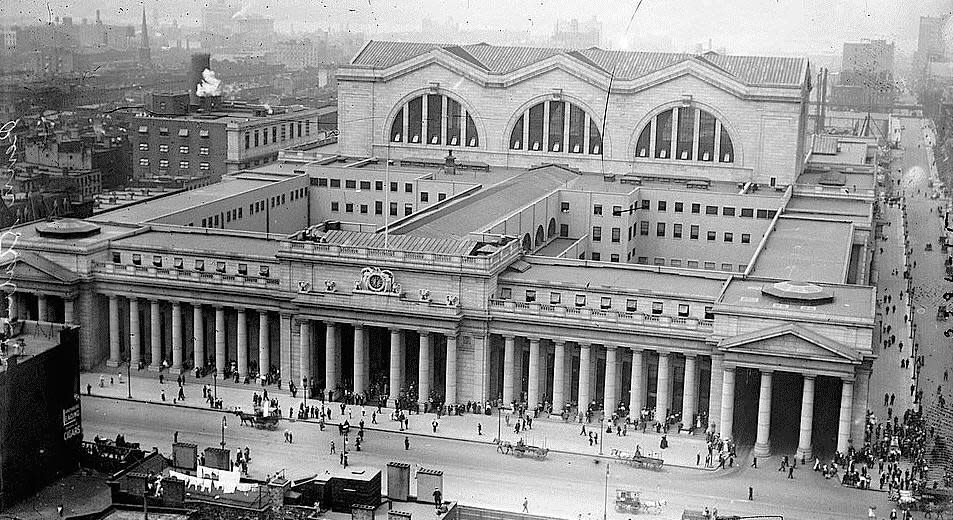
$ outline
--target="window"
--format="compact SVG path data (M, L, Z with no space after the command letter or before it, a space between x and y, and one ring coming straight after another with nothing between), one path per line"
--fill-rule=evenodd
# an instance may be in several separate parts
M354 204L352 203L346 203L345 206L345 212L349 213L353 213L354 209Z
M413 205L409 203L405 203L404 208L404 216L412 215L413 211Z
M513 289L504 287L500 289L500 298L503 299L511 299L512 295L512 290Z
M269 266L264 266L264 265L259 267L259 276L264 277L269 277L270 275L270 270Z
M704 262L704 269L709 270L714 270L715 268L715 263L713 262Z
M216 271L220 273L225 273L226 271L226 263L223 261L220 261L216 262Z
M199 151L199 155L204 156L208 156L209 154L209 148L207 147L200 147Z
M648 257L646 256L639 256L637 259L637 264L648 264Z
M721 266L721 270L724 271L728 272L732 271L733 264L729 263L722 263Z
M188 137L189 135L189 130L184 128L180 129L179 128L178 135L180 137Z
M189 161L180 161L179 164L179 168L182 169L188 169L190 164Z
M561 303L561 293L557 292L550 292L550 304L555 305L557 305Z
M534 290L526 290L525 293L525 301L528 302L535 302L536 300L536 291Z
M661 257L655 257L653 260L653 264L657 266L664 266L665 264L665 259Z
M670 259L670 266L673 267L681 267L682 262L681 261L680 259Z
M768 210L761 209L757 209L757 218L762 219L770 218L768 216Z
M140 254L133 254L132 257L132 261L133 265L141 265L142 262Z
M326 178L319 178L318 181L318 186L321 187L327 187L328 185L328 179Z
M250 135L247 131L244 135L244 149L246 149L246 150L250 148Z
M398 214L398 203L394 202L389 203L389 214L392 216L397 216Z
M375 215L381 215L383 212L383 202L381 201L375 201Z
M725 232L724 235L724 241L727 242L733 242L733 233L729 232Z
M397 192L398 190L398 183L396 182L391 182L390 185L390 191L393 192Z
M666 229L665 228L666 226L664 222L658 222L657 224L657 228L656 233L658 237L665 237L666 233Z
M159 147L159 152L167 153L169 151L169 147L168 144L160 144Z
M175 269L182 270L184 267L184 263L183 258L179 257L174 257L173 260L173 266Z
M640 235L644 236L648 236L649 234L649 222L647 221L640 221Z
M692 203L691 206L691 213L694 214L699 214L700 212L700 204L696 203Z
M621 238L621 228L616 227L611 229L611 241L614 243L619 243Z
M739 264L738 267L738 272L740 273L744 273L747 269L747 265L745 264Z
M361 190L369 190L371 189L371 185L370 181L361 180L359 184Z
M113 252L112 255L112 262L115 263L121 263L121 253L117 252Z
M163 262L162 257L161 255L154 255L153 258L153 265L156 267L162 267Z
M209 130L200 130L199 136L201 137L199 138L209 138L210 134Z
M699 262L694 260L688 260L687 263L687 267L691 269L697 269L699 266Z
M375 181L375 191L383 191L383 181Z
M610 255L610 262L613 262L618 263L620 260L620 255L615 253L611 254Z
M568 237L569 235L569 225L567 224L560 224L560 228L559 235L561 237Z
M748 244L746 243L750 243L750 238L751 238L750 234L742 234L741 237L741 243Z
M645 199L641 201L641 208L639 209L646 210L650 210L650 200Z
M704 319L707 320L712 320L714 319L713 306L705 306L704 311Z
M332 202L331 203L331 210L332 212L336 212L339 211L339 202L334 201Z
M166 127L159 127L159 134L165 136L169 135L169 129Z
M695 225L690 225L690 239L695 240L699 239L699 226Z
M142 151L148 151L149 149L149 143L148 143L142 142L144 143L139 143L139 150Z
M663 312L664 307L662 302L660 302L656 301L652 303L651 313L654 315L661 315Z
M680 317L688 317L689 315L689 305L685 304L678 304L677 309L677 315Z
M366 204L361 204L360 207L360 213L363 214L367 214L368 212L368 205Z
M602 215L603 213L601 204L595 204L593 207L593 214L596 215Z
M597 252L593 252L591 255L593 261L600 261L601 259L601 253Z
M604 310L606 309L610 309L611 307L611 298L609 297L601 297L600 300L600 308Z
M331 180L330 178L330 187L333 188L340 188L341 186L341 180L332 178Z
M674 205L674 212L678 213L682 213L683 211L683 203L681 202L675 202Z
M140 166L149 166L150 162L149 158L140 158L139 162Z
M601 155L601 134L595 117L588 117L585 110L571 102L556 100L547 100L534 105L516 120L511 128L508 147L513 150L524 150L534 152L547 152ZM587 136L587 119L589 119Z
M203 259L196 259L194 262L194 270L199 271L204 271L205 267L205 263Z
M238 274L241 275L247 275L248 270L247 265L248 264L243 263L239 263L237 269Z
M601 240L601 227L599 226L594 226L592 229L592 240L595 242L600 242Z
M355 180L345 180L345 188L348 189L356 189L357 184Z
M148 127L144 125L142 125L138 127L138 132L143 134L148 133Z
M390 141L436 146L441 145L479 147L479 136L473 117L462 103L446 95L434 94L423 94L412 99L402 108L398 110L390 124ZM302 130L302 124L298 123L298 132L300 137ZM460 143L465 130L466 142ZM407 136L402 130L408 127ZM305 125L304 132L308 131L309 126ZM522 135L521 129L518 135Z
M561 212L564 213L568 213L570 210L570 206L569 202L561 202Z
M208 171L210 168L210 163L206 162L200 162L199 169L202 171Z
M184 154L188 154L189 152L189 146L185 145L183 145L179 147L179 153Z
M636 146L636 156L647 159L650 155L657 159L712 162L715 156L719 156L719 162L730 163L734 161L734 156L731 138L722 122L710 113L701 109L688 106L668 109L655 115L640 131ZM656 137L655 150L650 150L650 139L653 129ZM720 138L716 150L716 133Z
M657 210L660 212L665 212L667 208L667 202L661 200L657 202Z
M626 299L626 305L625 310L628 312L637 312L638 308L637 301L637 299Z
M420 198L421 202L429 202L429 192L424 191L420 191Z
M707 206L706 207L706 215L718 215L718 207L709 205Z
M725 216L735 216L735 208L733 207L723 207L722 210L722 215Z
M413 191L413 184L411 183L405 183L404 190L405 188L405 193L412 193Z
M674 223L676 224L673 224L673 237L676 238L681 238L682 236L682 224L678 223Z
M612 209L612 215L615 216L621 216L622 214L622 207L617 205L614 205Z
M707 239L708 241L712 241L716 240L716 232L714 231L708 231L707 234Z
M442 201L446 199L448 194L440 192L438 194L438 201Z
M582 294L576 294L575 297L575 306L578 307L582 307L586 305L586 295Z

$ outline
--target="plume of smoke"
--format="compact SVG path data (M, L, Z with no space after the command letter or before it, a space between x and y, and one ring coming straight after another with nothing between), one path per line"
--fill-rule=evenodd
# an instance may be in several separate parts
M196 94L198 97L219 96L221 95L221 80L218 79L213 71L207 68L203 70L202 77L202 82L197 84L196 89Z

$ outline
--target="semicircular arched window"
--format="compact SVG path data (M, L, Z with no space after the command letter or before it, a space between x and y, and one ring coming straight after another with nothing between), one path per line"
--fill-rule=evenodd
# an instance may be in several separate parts
M719 120L707 111L693 107L675 107L657 114L640 131L635 150L636 158L648 158L672 160L712 162L733 163L735 158L731 136Z
M396 113L390 127L390 141L426 145L479 147L480 139L473 117L459 101L442 94L424 94L408 100Z
M583 154L602 155L602 138L596 119L592 117L582 108L570 102L565 101L547 100L532 106L519 116L511 130L509 144L510 150L522 150L534 152Z

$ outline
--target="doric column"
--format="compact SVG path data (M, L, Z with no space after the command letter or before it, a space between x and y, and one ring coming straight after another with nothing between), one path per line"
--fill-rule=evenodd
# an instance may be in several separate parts
M803 377L803 383L800 424L799 442L795 457L799 459L808 459L812 458L812 441L815 375L806 373Z
M431 386L431 355L430 332L426 331L419 331L418 366L418 397L420 402L426 401L429 397Z
M401 340L401 329L393 328L390 331L390 375L389 379L390 395L389 397L392 403L395 403L399 396L400 389L403 384L402 377L402 368L400 364L400 353L402 341Z
M259 320L258 362L258 374L260 380L264 380L270 370L270 349L269 318L267 310L258 310Z
M666 420L667 414L670 407L670 354L663 352L659 352L658 355L656 399L655 420L661 422Z
M764 457L770 455L770 429L771 407L772 383L772 372L768 370L762 370L760 384L757 429L756 441L753 452L754 456Z
M13 320L19 317L18 300L18 294L14 292L7 293L8 309L8 319L12 321Z
M193 304L193 363L194 367L205 368L205 338L203 312L201 304Z
M854 381L849 379L842 379L842 388L837 440L837 451L842 454L847 454L848 442L850 438L851 418L853 395L853 389Z
M368 360L365 359L366 327L362 324L355 324L354 329L353 355L354 369L353 367L354 378L354 386L353 391L356 393L362 393L366 391L365 366Z
M710 370L709 401L708 416L709 425L713 425L719 428L722 421L722 413L721 409L724 371L724 356L721 354L713 354L709 357L711 361ZM715 431L721 431L716 429Z
M338 360L338 343L337 324L334 322L325 322L325 390L334 390L337 395L338 377L338 372L337 368Z
M587 343L579 343L580 352L579 373L578 403L577 412L585 414L588 410L590 402L590 382L591 360L591 345Z
M508 335L504 337L503 390L503 400L504 406L510 406L514 399L514 379L515 357L515 336Z
M119 306L118 297L114 295L108 296L109 322L110 355L106 365L110 367L115 367L119 365L121 361L120 327L119 320Z
M733 433L734 394L735 388L735 367L724 366L722 372L722 381L720 415L720 436L724 439L733 439Z
M245 308L237 308L237 367L240 378L246 377L248 373L248 345L247 322L247 314Z
M161 324L160 305L158 300L150 300L150 319L151 359L149 367L149 371L159 371L162 366Z
M617 393L616 389L617 369L617 346L606 346L605 384L604 387L604 409L607 417L611 417L617 406Z
M37 294L37 306L38 310L37 317L37 321L47 321L48 317L48 303L47 296L43 294Z
M454 333L446 335L446 372L445 376L446 384L446 395L445 400L447 404L457 404L457 335Z
M529 343L530 347L528 373L528 390L527 399L528 407L532 408L540 403L539 387L540 387L539 373L540 355L540 338L530 338Z
M171 341L172 347L172 364L170 372L176 374L181 373L183 362L182 318L181 305L179 301L172 301L172 337Z
M694 427L694 417L696 410L696 357L693 353L685 356L685 368L683 386L682 415L682 421L684 429L689 429Z
M299 345L300 367L300 379L311 379L311 374L312 359L311 352L311 324L309 319L302 318L299 323ZM289 381L297 383L291 378L289 373Z
M870 378L870 369L865 366L859 366L855 368L855 378L852 413L852 425L850 437L859 443L864 437L866 418L866 413L868 405L869 384Z
M140 320L138 300L136 297L130 297L129 301L130 339L130 363L134 366L138 367L141 362L141 339Z
M225 309L221 306L215 306L215 373L220 376L224 374L224 369L227 361L226 356L225 315Z
M74 323L75 301L73 298L63 298L64 306L64 324L70 324Z
M562 412L567 400L564 393L565 361L565 342L561 340L554 340L555 353L554 364L553 387L553 412L558 415Z
M644 384L642 379L643 367L643 351L640 349L632 349L632 362L630 380L630 390L629 417L633 420L637 420L640 416L641 411L644 406Z
M294 379L293 374L293 367L295 363L293 356L293 330L295 327L294 314L279 311L279 336L278 340L279 354L278 364L279 376L279 385L282 381L286 384Z

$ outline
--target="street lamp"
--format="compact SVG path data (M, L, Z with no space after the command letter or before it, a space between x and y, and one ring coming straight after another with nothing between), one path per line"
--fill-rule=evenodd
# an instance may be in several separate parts
M225 431L227 427L227 416L223 415L222 421L221 434L222 437L221 444L223 451L226 445L225 436Z
M127 398L130 399L132 398L131 391L131 357L129 361L127 364Z
M607 509L608 491L609 469L609 465L607 462L606 467L606 474L604 492L604 513L603 520L607 520Z
M216 367L215 371L213 373L213 400L212 407L214 408L217 402L217 380L219 373L220 368Z

